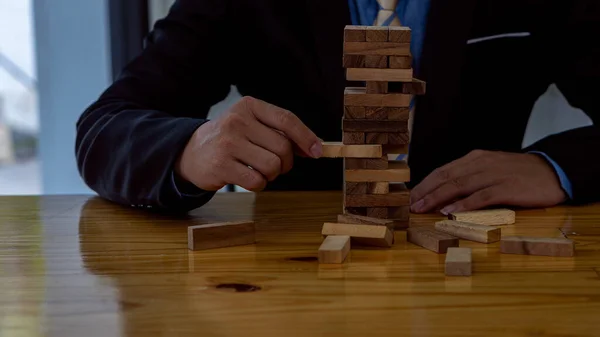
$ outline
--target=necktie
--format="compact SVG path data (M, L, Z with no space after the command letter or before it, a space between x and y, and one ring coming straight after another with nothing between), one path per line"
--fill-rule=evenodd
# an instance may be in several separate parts
M399 0L377 0L380 8L376 19L373 25L378 26L400 26L401 23L396 13L396 8Z

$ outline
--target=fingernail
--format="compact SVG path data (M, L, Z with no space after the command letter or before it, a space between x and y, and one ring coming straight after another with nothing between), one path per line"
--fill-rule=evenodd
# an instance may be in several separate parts
M322 155L322 146L321 142L317 142L313 144L310 149L310 154L315 158L320 158Z
M422 209L424 205L424 201L425 200L421 199L411 206L411 210L414 212L420 212Z
M456 207L454 205L450 205L441 209L440 211L443 215L447 215L455 211Z

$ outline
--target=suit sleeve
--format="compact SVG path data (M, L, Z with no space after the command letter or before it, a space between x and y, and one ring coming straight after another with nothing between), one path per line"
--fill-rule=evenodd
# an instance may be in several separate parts
M102 197L117 203L136 207L175 211L187 211L201 206L211 199L215 192L203 191L181 179L173 171L174 163L192 135L206 120L210 107L225 98L229 91L231 82L228 72L227 32L228 26L226 22L227 0L177 0L166 17L157 22L146 40L145 50L125 68L119 78L101 94L97 101L87 108L77 121L76 156L79 172L86 184Z
M544 153L560 166L568 178L572 189L572 203L579 204L600 201L600 194L596 191L600 190L600 160L597 154L600 147L600 101L598 97L600 90L600 23L600 5L594 0L590 1L561 2L561 8L556 8L554 18L548 22L548 28L543 38L544 54L548 56L547 63L548 74L552 74L554 82L572 106L580 109L591 118L593 125L570 130L549 136L533 144L523 151L538 151Z

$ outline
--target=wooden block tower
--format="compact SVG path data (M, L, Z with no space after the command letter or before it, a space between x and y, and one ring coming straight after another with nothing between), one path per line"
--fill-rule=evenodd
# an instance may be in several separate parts
M342 123L343 145L382 145L382 156L378 158L344 158L344 214L364 216L382 219L394 219L397 227L404 227L408 224L410 195L404 183L410 181L410 169L405 161L396 159L399 155L408 153L410 111L414 96L425 94L425 82L413 78L412 57L410 50L411 31L409 27L347 26L344 32L344 46L343 65L346 70L346 80L366 83L363 87L347 87L344 96L344 115Z

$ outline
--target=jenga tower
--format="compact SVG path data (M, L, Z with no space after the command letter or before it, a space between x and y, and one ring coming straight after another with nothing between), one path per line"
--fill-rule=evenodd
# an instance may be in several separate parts
M344 34L344 48L343 63L348 81L358 81L367 83L364 87L347 87L344 96L344 115L342 123L343 137L343 145L380 144L383 150L381 158L344 158L344 214L360 215L375 218L396 220L397 228L408 225L410 195L405 185L410 179L410 169L405 161L387 160L408 153L410 109L414 96L425 94L425 82L413 78L412 57L410 52L411 30L407 27L355 26L346 26Z

